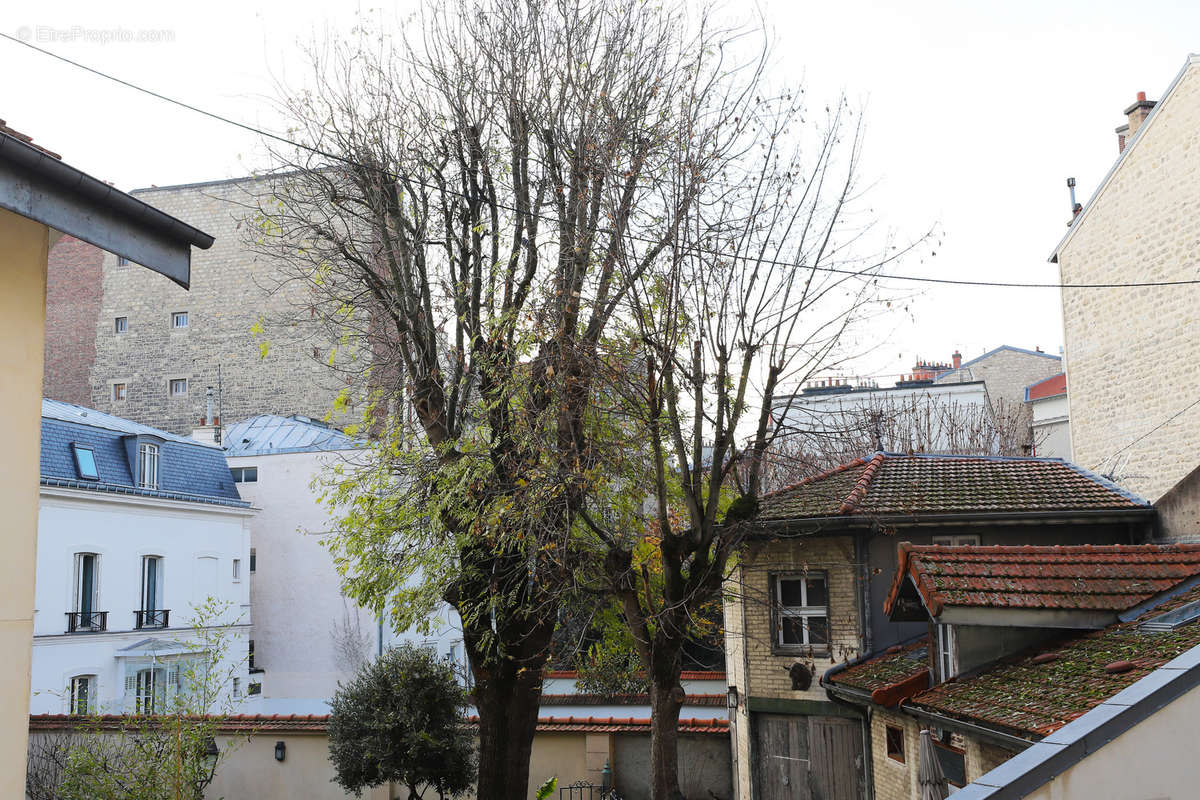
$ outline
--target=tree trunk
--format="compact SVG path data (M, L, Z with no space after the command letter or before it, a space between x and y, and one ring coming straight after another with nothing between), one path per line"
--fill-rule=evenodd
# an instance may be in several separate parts
M667 637L659 636L654 643L653 664L651 671L650 699L652 712L651 723L651 776L652 796L654 800L682 800L678 777L678 722L685 695L679 681L681 662L682 641L664 641Z
M522 668L513 660L506 660L494 668L487 679L476 683L474 694L479 716L479 759L477 800L528 800L529 764L540 704L542 682L540 665L535 668Z

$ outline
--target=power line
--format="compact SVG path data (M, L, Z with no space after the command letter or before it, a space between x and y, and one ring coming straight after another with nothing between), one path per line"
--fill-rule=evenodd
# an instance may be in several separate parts
M1114 452L1109 456L1101 460L1102 461L1091 469L1098 469L1106 463L1115 458L1125 451L1139 443L1151 435L1169 424L1196 406L1200 405L1200 398L1198 398L1188 405L1175 413L1156 426Z
M1200 285L1200 279L1119 283L1088 283L1080 284L985 281L891 274L859 270L807 265L802 268L820 272L870 279L879 279L933 284L990 288L1056 289L1108 289ZM326 151L212 112L130 82L50 51L6 33L0 33L0 37L99 77L209 118L270 139L294 147L355 167L365 167L360 163L341 155ZM681 249L687 252L727 259L795 269L796 263L721 252L689 245ZM466 194L421 181L409 178L414 184L471 200ZM657 241L631 235L626 238L657 245ZM517 208L498 203L498 207L511 212L521 212ZM534 214L545 221L557 223L557 219ZM595 232L612 232L598 227Z

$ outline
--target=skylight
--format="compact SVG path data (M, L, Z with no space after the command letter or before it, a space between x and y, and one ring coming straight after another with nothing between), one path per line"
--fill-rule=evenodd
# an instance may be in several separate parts
M99 476L94 450L89 446L73 443L72 445L77 471L80 478L91 480L98 480Z
M1200 617L1200 599L1185 604L1176 608L1148 619L1139 625L1140 629L1153 632L1157 632L1173 630Z

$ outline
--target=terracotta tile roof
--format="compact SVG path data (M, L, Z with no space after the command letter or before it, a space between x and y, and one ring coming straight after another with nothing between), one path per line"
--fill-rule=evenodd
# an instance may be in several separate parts
M542 732L650 733L650 718L592 717L552 717L539 717L536 730ZM695 733L728 734L729 722L725 719L679 719L677 730L681 733ZM478 716L470 716L468 722L478 724Z
M722 681L726 681L726 671L704 670L693 671L685 670L680 673L681 680L701 680ZM554 678L562 679L567 678L578 678L578 671L574 670L547 670L543 672L543 677L547 679Z
M610 696L580 693L570 693L566 694L542 694L540 701L542 706L600 705L647 705L649 701L649 694L622 694ZM727 694L688 694L684 700L684 706L725 706L727 702Z
M1139 620L1115 625L1105 630L1071 636L1032 649L969 676L937 686L912 698L912 705L957 718L994 725L1028 736L1046 736L1200 643L1200 622L1193 620L1169 631L1138 630L1139 622L1200 598L1200 586L1144 614ZM1126 661L1127 672L1108 672L1105 667Z
M926 636L908 644L893 646L878 656L869 658L838 672L830 676L829 682L869 692L892 687L928 670L928 641Z
M1097 475L1060 459L982 457L950 455L876 453L811 477L760 498L759 522L831 517L920 516L947 514L984 514L989 513L1151 510L1151 504Z
M288 732L297 733L325 733L328 723L329 715L294 715L234 715L217 719L217 730L223 733ZM30 730L52 730L73 729L81 723L81 716L43 714L30 716ZM101 729L110 730L118 729L130 719L122 715L103 715L97 718L88 718ZM203 717L192 717L197 721Z
M62 157L58 154L34 143L32 137L22 133L8 126L5 120L0 119L0 133L14 138L60 161Z
M890 615L906 585L915 584L930 615L938 616L946 606L1024 609L1056 609L1126 611L1200 573L1200 545L960 546L916 546L904 541L898 545L898 568L883 609Z

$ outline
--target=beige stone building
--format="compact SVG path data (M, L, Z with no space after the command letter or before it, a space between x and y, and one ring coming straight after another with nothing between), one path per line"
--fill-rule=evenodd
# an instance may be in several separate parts
M1071 440L1076 463L1114 477L1122 486L1156 501L1200 464L1200 284L1122 288L1064 289L1062 293ZM1118 129L1119 157L1052 254L1064 284L1095 284L1190 281L1200 278L1200 106L1200 56L1191 56L1158 103L1147 101L1143 92L1126 110L1127 124ZM1183 536L1199 531L1167 531L1168 535Z
M1156 513L1147 501L1130 496L1111 483L1064 462L1043 459L875 453L763 497L758 515L727 583L725 613L727 675L729 679L735 796L741 800L820 797L826 800L858 800L869 797L874 774L909 782L913 778L872 757L884 732L852 705L832 699L819 680L865 654L885 652L928 633L925 622L891 621L882 610L897 567L896 541L958 546L971 545L1129 543L1150 538ZM998 755L964 743L963 754L973 776L983 774Z
M264 183L250 178L135 190L138 199L214 234L217 243L194 260L190 292L124 259L79 242L64 242L51 253L50 272L55 287L49 310L45 396L75 402L184 436L202 424L208 410L207 388L213 387L212 410L225 424L261 413L298 414L321 420L332 411L335 398L347 383L327 365L335 349L319 329L304 289L270 261L254 255L244 240L253 224L251 210ZM79 274L98 274L99 282L81 284L70 279Z

